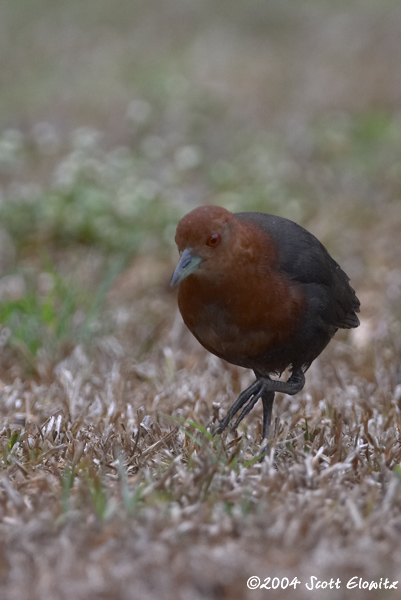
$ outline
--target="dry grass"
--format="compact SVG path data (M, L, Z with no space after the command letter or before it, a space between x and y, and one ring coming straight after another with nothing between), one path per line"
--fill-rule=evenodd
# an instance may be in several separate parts
M230 368L197 348L177 321L170 332L161 336L164 344L142 364L131 365L114 340L104 340L92 361L80 347L55 367L51 383L17 381L2 388L2 423L3 471L1 479L1 598L24 598L30 581L30 598L175 598L263 597L264 592L246 590L248 576L299 578L304 584L313 575L320 579L361 577L367 580L399 577L400 483L400 418L399 347L386 341L377 344L374 357L354 343L335 342L310 371L306 390L294 398L280 397L276 405L275 437L269 457L261 464L252 462L260 442L261 414L257 408L235 437L211 438L206 429L250 379L246 371ZM309 597L304 585L298 587L296 598ZM333 597L345 597L344 592L332 591ZM365 597L354 589L352 597Z
M401 123L399 110L400 10L391 2L352 2L333 8L328 2L296 4L209 2L156 4L157 11L144 3L89 2L93 14L74 1L64 6L41 0L38 13L9 3L0 8L5 36L0 36L0 50L15 49L1 74L0 120L6 130L0 137L0 296L3 321L0 334L0 600L175 599L300 598L366 599L368 591L345 588L352 576L368 581L400 580L401 528L401 245ZM168 281L176 259L172 237L178 215L205 200L235 208L272 211L301 222L321 238L349 274L362 302L361 327L347 335L341 332L309 370L305 389L295 397L276 396L272 448L263 463L256 462L261 432L261 408L257 406L234 434L212 437L213 426L252 378L250 373L223 363L200 348L183 326ZM250 576L300 579L296 590L249 590L246 581ZM311 576L327 581L341 579L341 589L308 591ZM399 598L399 590L369 591L369 598ZM19 30L24 34L25 45L12 41Z

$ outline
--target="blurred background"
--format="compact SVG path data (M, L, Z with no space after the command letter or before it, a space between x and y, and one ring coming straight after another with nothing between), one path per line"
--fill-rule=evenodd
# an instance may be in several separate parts
M2 0L0 10L0 597L24 599L157 598L194 600L248 597L245 583L250 575L328 580L363 576L367 580L400 580L401 327L401 2L388 0ZM261 436L261 409L256 407L233 436L213 437L207 429L252 381L252 372L229 365L204 351L184 327L169 280L179 256L173 239L178 219L203 202L222 205L233 211L260 210L294 219L315 234L347 272L361 302L361 326L351 332L339 332L308 372L305 389L294 397L278 394L274 410L275 436L267 462L256 463ZM294 597L310 599L308 590L299 586ZM252 600L267 596L252 589Z
M394 0L300 1L174 0L97 0L58 2L20 0L0 3L0 344L0 377L5 383L17 377L50 378L55 364L81 345L95 354L107 339L115 351L140 364L159 349L174 323L177 302L167 286L177 255L174 245L175 224L182 215L201 203L220 204L232 210L258 210L280 214L301 223L318 236L350 276L362 302L362 327L355 332L355 342L366 358L372 350L371 339L384 341L392 353L400 335L401 305L401 5Z

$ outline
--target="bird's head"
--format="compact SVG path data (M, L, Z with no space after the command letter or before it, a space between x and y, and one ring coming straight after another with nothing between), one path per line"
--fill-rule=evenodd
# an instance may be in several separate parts
M188 276L196 271L205 274L212 269L214 273L229 268L229 259L233 248L232 239L236 221L235 216L225 208L214 206L203 206L195 209L183 217L178 224L175 239L180 254L180 258L171 280L172 287L177 285Z

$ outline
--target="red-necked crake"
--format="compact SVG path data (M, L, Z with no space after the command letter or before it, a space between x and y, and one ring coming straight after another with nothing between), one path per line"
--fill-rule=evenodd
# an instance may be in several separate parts
M359 325L358 313L360 304L347 276L316 237L291 220L268 214L252 212L232 213L223 208L215 206L201 206L183 217L178 224L175 238L180 254L180 259L171 280L172 287L178 285L178 305L185 324L197 339L207 350L230 363L252 369L256 377L255 382L241 394L221 422L217 432L221 433L228 425L236 413L242 410L234 424L234 430L261 397L263 408L263 439L268 437L275 391L293 395L303 388L305 381L304 373L329 342L339 328L353 328ZM287 381L272 380L269 375L280 374L289 366L292 372Z

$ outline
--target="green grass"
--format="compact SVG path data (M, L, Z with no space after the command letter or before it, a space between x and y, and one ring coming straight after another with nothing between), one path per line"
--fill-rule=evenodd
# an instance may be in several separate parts
M154 251L167 243L167 237L162 231L176 221L180 210L172 203L166 204L162 182L147 176L146 157L136 155L127 148L116 148L107 152L102 149L100 133L86 128L74 132L71 150L62 156L42 188L32 183L10 185L0 208L0 217L4 227L8 230L19 252L23 253L40 245L70 247L75 244L97 247L106 253L117 252L127 256L150 249ZM13 163L17 173L24 168L29 173L39 162L47 162L38 148L29 148L29 141L21 134L19 142L23 149L19 153L9 147L3 161L11 172ZM2 139L10 138L10 132L6 131Z
M65 280L49 265L45 272L45 289L41 290L39 280L30 273L25 277L27 281L26 292L23 296L14 300L6 300L0 303L0 321L7 334L7 340L5 345L16 351L17 355L25 362L27 368L36 372L40 353L42 358L56 362L62 355L64 349L79 343L88 343L101 332L106 333L107 329L101 325L101 316L107 293L115 278L121 271L125 263L120 260L114 260L105 268L103 279L95 290L82 290L72 281Z

